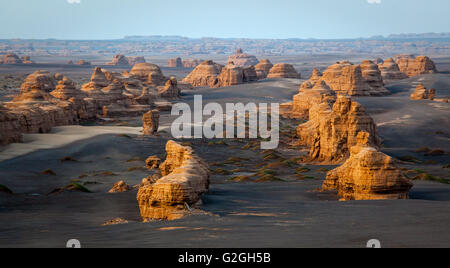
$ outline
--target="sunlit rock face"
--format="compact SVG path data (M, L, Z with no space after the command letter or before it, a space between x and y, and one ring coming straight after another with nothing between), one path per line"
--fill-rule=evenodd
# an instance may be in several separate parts
M328 102L332 103L336 100L336 96L335 92L328 87L325 82L321 81L316 83L312 88L310 82L304 82L301 86L298 94L294 96L292 106L290 117L300 119L309 119L309 111L314 105L319 104L323 102Z
M49 92L53 91L55 88L57 83L55 77L47 71L43 70L38 70L26 77L21 87L21 93L25 93L34 89L42 90L43 91L48 93Z
M144 114L142 119L143 121L143 135L154 135L157 133L159 126L159 122L160 114L159 110L154 109Z
M181 218L188 212L189 208L193 206L200 201L201 195L207 192L209 188L209 182L210 173L208 165L199 157L195 153L191 147L187 147L173 141L169 141L166 146L167 155L167 159L160 167L161 173L163 177L155 182L149 179L145 179L138 192L137 197L141 215L144 221L153 220L172 220Z
M420 56L416 57L409 55L397 55L394 59L397 64L398 64L400 71L407 75L408 77L412 77L424 74L430 74L438 72L436 68L435 64L429 57L425 56Z
M381 72L378 67L378 65L373 62L369 60L365 60L360 65L362 73L363 79L368 83L371 88L371 89L369 93L371 96L381 96L390 94L390 93L384 86L384 84Z
M398 199L408 199L409 192L413 185L395 164L393 159L387 155L378 151L378 149L370 146L370 134L366 132L359 132L357 139L357 144L350 149L350 157L343 165L329 172L323 186L323 190L337 190L343 201L350 200L375 200Z
M398 64L391 58L390 58L381 63L378 65L381 72L382 77L384 81L389 81L400 80L408 78L408 76L400 71Z
M208 87L215 88L219 82L218 76L221 74L223 66L220 65L210 60L208 60L197 66L183 81L190 84L194 87Z
M285 78L300 79L301 75L297 72L293 66L294 65L284 63L280 63L273 66L267 76L267 78L272 78L270 79L277 78Z
M238 50L235 54L230 56L228 59L227 65L232 65L243 68L246 68L257 65L259 62L257 58L255 56L247 54L242 51L242 49L238 49Z
M369 144L377 149L381 145L377 133L376 126L372 118L367 114L362 106L347 96L339 95L336 101L333 105L328 102L323 102L312 107L309 112L309 121L298 126L297 133L299 140L299 144L310 148L309 156L311 161L332 164L340 164L348 158L350 148L357 144L357 137L359 132L364 131L370 134Z
M428 89L423 85L421 84L417 86L415 92L414 92L410 95L410 99L413 100L434 100L436 95L436 90L434 89Z
M273 64L267 59L263 59L256 65L255 66L255 70L257 74L258 79L265 79L269 73L273 66Z

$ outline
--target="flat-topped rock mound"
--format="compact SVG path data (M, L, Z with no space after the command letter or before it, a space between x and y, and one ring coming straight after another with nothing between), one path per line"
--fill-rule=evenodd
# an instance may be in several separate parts
M410 181L395 164L393 159L387 155L378 151L378 149L370 146L369 143L370 134L366 132L359 132L357 139L357 144L350 149L350 157L343 165L327 173L327 177L323 185L323 190L337 190L341 200L375 200L398 199L407 199L409 196L409 192L413 185Z
M167 158L165 162L161 164L160 169L163 177L155 182L148 179L144 179L144 183L139 189L137 197L141 214L144 221L151 220L171 220L178 219L184 216L189 208L193 206L200 201L200 197L209 190L209 182L210 173L208 165L199 157L195 153L191 147L187 147L173 141L169 141L166 146Z
M143 82L157 86L162 86L167 82L168 78L164 76L159 66L149 63L139 63L135 65L134 65L129 74L131 76L138 79Z
M139 56L137 57L128 57L124 55L120 54L114 56L112 62L107 63L107 65L116 66L132 66L139 63L144 63L146 62L144 57Z
M38 89L46 92L50 92L54 90L57 84L56 80L53 75L49 72L44 70L39 70L27 76L23 83L21 87L21 93L24 93L30 91L34 89Z
M369 60L365 60L360 64L363 78L369 85L371 89L369 93L372 96L381 96L390 94L390 93L384 86L384 84L381 72L379 69L378 65L374 63L375 62Z
M347 61L343 61L330 66L323 73L322 80L325 81L330 88L338 93L342 94L346 94L350 96L370 96L371 87L370 86L363 77L361 68L359 65L355 65Z
M408 77L412 77L424 74L430 74L438 72L436 68L435 64L429 57L425 56L421 56L415 57L411 55L398 55L394 57L394 59L398 65L401 72L405 73Z
M209 87L213 88L219 83L218 76L222 71L223 66L220 65L210 60L208 60L197 66L183 81L190 84L195 87Z
M417 86L415 92L414 92L410 95L410 99L413 100L434 100L436 95L436 90L434 89L428 89L423 85L421 84Z
M400 80L408 78L408 77L405 73L401 72L399 67L397 63L391 58L390 58L379 64L378 66L381 72L381 74L383 78L383 80L389 81L390 80Z
M309 155L311 160L332 164L341 163L348 158L350 148L357 144L357 136L359 132L364 131L370 134L369 144L377 148L380 144L375 123L373 119L367 114L362 106L347 96L339 95L335 103L332 105L328 102L323 102L312 107L309 112L309 122L299 125L297 130L297 134L299 138L299 144L309 147L310 151Z
M309 111L314 105L319 104L323 102L328 102L333 103L336 99L336 93L330 89L326 83L322 81L320 81L313 86L308 82L304 82L301 86L298 94L294 96L292 106L292 110L290 114L290 118L308 119L309 115Z
M258 79L262 79L266 78L270 71L273 67L273 64L267 59L263 59L256 65L255 66L255 71L256 69Z
M236 53L233 55L229 56L228 60L227 65L232 65L243 68L246 68L257 65L259 61L255 56L247 54L242 51L242 49L238 49Z
M294 65L284 63L280 63L273 66L267 76L267 78L285 78L300 79L301 75L297 72L293 66Z

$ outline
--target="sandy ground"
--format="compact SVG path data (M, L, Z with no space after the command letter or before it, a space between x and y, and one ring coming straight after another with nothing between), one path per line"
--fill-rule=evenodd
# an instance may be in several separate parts
M124 180L132 186L148 175L142 160L151 155L164 156L164 145L170 137L164 130L159 137L141 137L138 127L122 128L93 126L55 129L55 133L34 136L36 145L44 141L45 149L33 150L26 154L0 162L0 183L8 186L15 194L0 193L0 247L64 247L68 239L79 239L84 247L338 247L364 247L369 239L379 239L384 247L450 247L450 185L427 181L415 181L410 200L391 201L340 202L335 194L317 192L326 175L322 166L309 166L308 178L301 180L292 179L288 170L279 170L283 182L253 183L235 183L227 181L231 176L213 175L210 192L203 197L203 212L172 222L160 221L141 223L136 198L136 191L120 194L106 193L116 181ZM421 169L435 176L450 180L449 170L442 167L450 162L449 154L438 156L426 156L415 151L425 146L450 152L449 105L427 101L411 102L408 96L418 82L437 88L438 96L449 96L450 75L444 73L413 78L387 85L394 95L377 98L358 98L379 125L379 133L383 140L383 151L395 157L411 155L422 161L421 164L403 162L401 166L408 170ZM183 100L191 103L195 94L203 94L204 102L288 102L298 90L300 80L269 80L247 85L217 89L201 89L184 93ZM210 163L219 162L234 156L250 159L243 166L249 169L263 161L258 151L242 149L242 143L229 141L229 146L209 146L208 141L193 140L192 145L201 157ZM54 188L63 187L79 177L93 193L68 192L48 195ZM128 220L128 225L101 226L107 221L118 217ZM59 132L73 134L63 142L56 144L51 137ZM171 117L164 113L162 122L163 128L169 125ZM304 152L294 150L285 153L300 157ZM45 169L50 169L57 175L42 175ZM61 162L68 155L77 161ZM14 153L15 149L0 152ZM429 159L431 164L424 164Z

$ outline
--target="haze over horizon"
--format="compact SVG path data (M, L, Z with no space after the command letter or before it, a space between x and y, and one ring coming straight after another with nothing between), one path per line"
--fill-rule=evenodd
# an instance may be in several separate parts
M248 0L244 1L230 0L225 3L212 3L206 0L187 1L175 0L129 0L42 0L38 1L20 0L11 1L0 0L0 7L3 11L0 22L4 26L0 34L0 39L61 39L84 40L120 39L126 36L184 36L194 38L206 37L229 38L282 39L292 38L307 39L331 39L362 38L380 35L387 36L391 34L411 33L450 32L450 1L434 0L314 0L280 0L276 2L265 0Z

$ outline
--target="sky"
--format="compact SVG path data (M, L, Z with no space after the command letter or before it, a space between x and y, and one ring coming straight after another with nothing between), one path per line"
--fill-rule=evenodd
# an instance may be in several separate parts
M223 1L207 0L0 0L0 39L20 38L29 39L117 39L133 35L177 35L195 38L204 37L235 38L313 38L326 39L355 38L404 33L450 32L450 1L446 0L227 0Z

